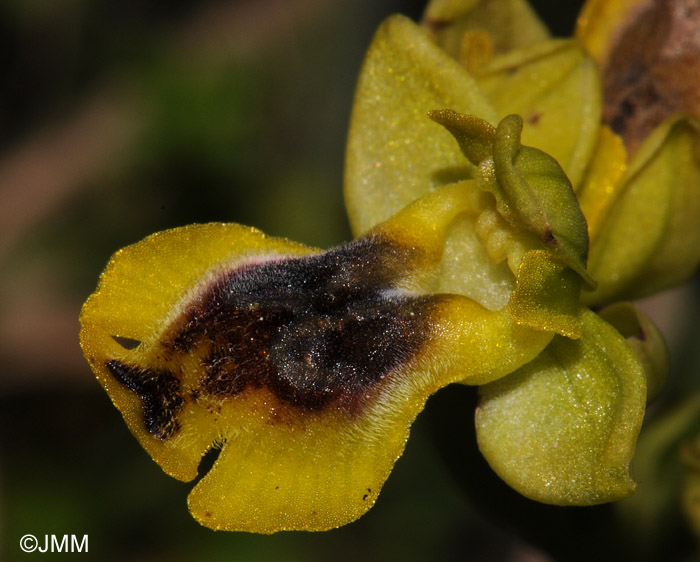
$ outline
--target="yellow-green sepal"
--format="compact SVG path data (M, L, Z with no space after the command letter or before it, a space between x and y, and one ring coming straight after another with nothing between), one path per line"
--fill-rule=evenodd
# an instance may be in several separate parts
M498 475L519 493L543 503L562 505L590 505L621 499L633 493L635 486L628 469L645 411L646 387L643 368L624 338L611 326L589 310L583 314L583 329L581 338L577 340L557 336L537 358L510 375L480 388L480 403L476 413L477 438L481 452Z
M579 184L595 149L601 117L601 91L598 69L577 41L565 40L552 40L536 44L526 49L519 49L494 59L475 74L477 81L501 117L511 114L520 114L524 120L522 143L534 146L549 154L560 163L575 189Z
M446 107L492 121L496 120L496 113L470 74L455 60L433 43L427 31L403 16L396 15L389 18L380 26L369 49L359 77L351 119L346 156L345 183L345 200L353 232L358 235L388 218L405 206L437 186L470 177L473 173L473 166L466 162L453 142L440 127L426 117L429 110Z
M470 40L470 34L479 33L485 34L490 44L488 48L492 54L500 54L516 48L524 47L548 38L550 33L527 2L523 0L430 0L420 22L431 31L438 45L455 58L470 66L465 58L465 42Z
M700 122L694 117L677 115L658 127L635 154L615 189L615 199L610 201L607 216L598 223L592 241L589 258L589 272L599 282L598 290L584 297L588 304L597 306L617 300L638 298L683 282L695 271L700 261L700 231L697 227L697 217L700 213ZM584 190L582 198L589 197Z

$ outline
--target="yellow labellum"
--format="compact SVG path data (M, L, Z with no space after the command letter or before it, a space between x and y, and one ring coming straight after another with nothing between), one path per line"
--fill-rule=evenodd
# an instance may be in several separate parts
M156 234L115 254L81 313L81 344L89 363L138 440L167 473L183 481L195 478L201 457L212 448L222 449L212 469L192 490L188 502L195 519L212 528L267 533L285 529L323 530L354 520L370 508L405 444L410 426L431 393L454 381L478 384L496 380L532 360L564 326L576 326L578 312L565 303L577 300L578 283L565 284L554 300L550 290L569 275L563 265L554 266L547 252L527 252L517 277L513 303L494 311L463 295L426 293L440 261L448 228L460 215L478 211L475 182L464 182L441 188L420 199L354 242L323 252L234 224L193 225ZM557 313L549 317L543 307L553 301Z

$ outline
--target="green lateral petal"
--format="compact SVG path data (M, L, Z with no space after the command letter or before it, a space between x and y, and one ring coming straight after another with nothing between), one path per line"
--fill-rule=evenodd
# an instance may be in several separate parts
M601 90L598 72L595 64L576 41L552 40L496 58L476 74L478 82L501 117L510 114L521 114L524 119L522 138L523 144L534 146L551 155L560 163L576 190L597 143L601 114Z
M590 251L589 270L599 283L598 291L584 297L593 306L617 300L638 298L683 282L695 271L700 261L700 231L697 227L700 213L700 125L696 118L679 115L667 121L650 136L635 154L620 182L623 186L617 189L617 199L611 205L607 219L600 224Z
M651 401L659 395L663 388L668 375L669 367L669 353L663 336L650 317L629 302L620 302L611 305L601 310L598 315L617 329L627 340L630 346L637 355L645 371L647 383L647 402Z
M461 58L464 34L473 30L484 30L493 44L492 52L500 54L547 39L550 33L527 2L523 0L431 0L425 10L421 23L432 32L437 43L449 54L457 59Z
M405 17L397 15L389 18L379 28L368 52L359 78L351 120L346 157L345 184L345 198L353 233L360 234L387 218L434 187L469 177L472 170L448 135L444 135L441 127L426 117L429 110L446 107L494 121L496 114L474 80L462 66L433 43L427 32Z
M616 500L630 495L636 487L627 472L645 411L646 393L644 372L634 353L618 332L590 311L583 315L583 335L578 341L556 336L547 349L533 361L507 377L480 388L480 404L476 413L477 438L483 455L498 475L521 494L541 502L560 505L590 505Z
M457 142L462 152L473 165L477 166L483 161L493 157L493 145L496 129L489 122L472 115L464 115L449 109L432 110L427 114L431 119L445 127L453 136Z

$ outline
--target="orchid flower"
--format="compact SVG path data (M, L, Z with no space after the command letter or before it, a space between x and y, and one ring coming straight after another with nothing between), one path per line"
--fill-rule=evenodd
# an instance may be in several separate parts
M198 482L187 500L194 518L210 528L268 533L287 529L324 530L351 522L371 508L408 438L410 427L431 394L450 383L480 385L476 431L481 451L496 472L517 491L540 502L585 506L627 497L636 489L628 470L648 400L660 389L668 366L663 339L648 317L625 301L685 280L700 260L700 232L685 232L700 213L697 121L675 113L633 145L604 119L599 60L588 54L594 37L602 45L595 7L585 8L578 39L554 40L522 1L432 0L421 24L393 15L378 28L361 71L351 121L345 173L346 205L356 240L324 251L232 223L192 225L158 233L115 253L81 312L81 344L88 362L137 439L168 475L187 481L195 478L202 456L215 447L221 450L212 470Z

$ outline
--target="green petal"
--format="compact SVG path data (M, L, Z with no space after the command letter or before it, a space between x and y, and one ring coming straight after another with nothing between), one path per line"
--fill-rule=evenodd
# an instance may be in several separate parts
M644 373L635 355L618 332L591 312L584 314L583 335L578 341L557 337L536 360L505 378L480 388L480 404L476 414L477 437L480 449L491 466L501 478L523 495L542 502L561 505L589 505L616 500L630 495L636 487L627 472L645 411L646 394Z
M658 396L663 388L668 375L669 367L669 353L663 336L650 317L632 304L627 302L620 302L611 305L601 310L598 315L617 329L625 338L639 359L645 371L647 383L647 402L651 401Z
M429 110L446 107L494 121L495 113L474 80L462 66L433 43L427 32L405 17L396 15L389 18L379 28L371 45L363 66L356 91L346 154L345 197L353 233L359 235L438 185L469 177L473 169L464 159L452 140L439 126L426 117Z
M697 227L700 214L700 125L695 118L679 115L664 123L650 136L635 154L617 189L617 199L611 202L609 215L598 227L590 250L589 270L599 283L598 290L584 298L594 306L617 300L638 298L683 282L695 271L700 261L700 231Z
M576 190L595 148L601 119L601 92L598 71L595 64L576 41L551 40L497 58L476 73L478 82L501 117L510 114L521 114L524 119L522 138L523 144L535 146L552 156L560 163Z
M438 45L456 59L460 59L463 51L463 40L465 33L474 30L482 30L488 34L493 45L493 52L500 54L547 39L550 33L527 2L523 0L431 0L425 10L421 23L432 32Z
M482 162L493 157L493 146L496 130L490 123L473 115L464 115L449 109L441 109L428 112L429 117L446 128L455 138L462 152L473 165L477 166Z

